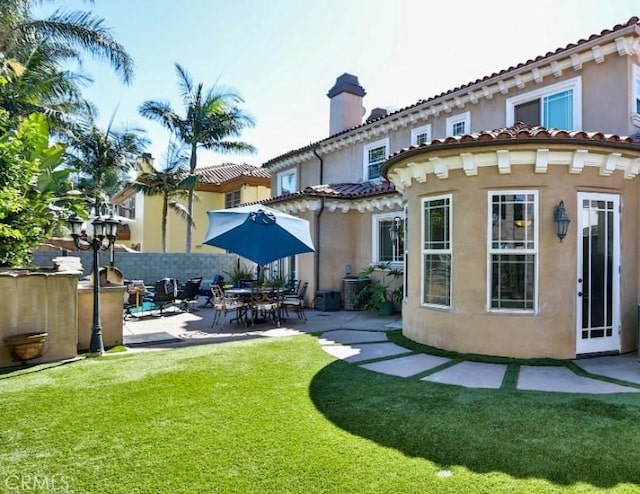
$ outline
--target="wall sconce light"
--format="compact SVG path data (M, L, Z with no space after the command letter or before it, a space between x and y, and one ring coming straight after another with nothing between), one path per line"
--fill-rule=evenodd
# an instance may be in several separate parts
M571 221L565 209L564 205L564 201L560 201L560 203L555 207L554 214L554 219L556 227L556 233L561 243L565 236L566 236L569 224Z

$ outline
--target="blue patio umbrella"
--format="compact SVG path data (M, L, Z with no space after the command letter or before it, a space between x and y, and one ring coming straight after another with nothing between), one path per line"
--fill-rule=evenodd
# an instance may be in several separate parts
M261 265L286 257L315 250L311 238L308 221L303 219L292 216L262 205L252 205L221 210L207 211L209 221L208 230L203 243L228 250Z

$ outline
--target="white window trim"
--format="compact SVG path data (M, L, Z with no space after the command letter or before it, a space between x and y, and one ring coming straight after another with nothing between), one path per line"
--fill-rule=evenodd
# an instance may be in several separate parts
M506 99L506 125L511 127L514 123L515 107L520 104L571 89L573 90L573 129L567 130L582 130L582 93L581 76L554 84L548 85L538 89Z
M453 306L453 257L452 253L453 241L453 194L441 194L443 195L431 196L422 198L420 202L421 229L420 230L420 263L421 267L420 276L420 306L439 309L451 310ZM449 296L449 305L433 304L424 302L424 290L425 286L424 279L425 268L424 259L425 255L434 252L440 252L450 255L450 273ZM425 217L424 206L425 202L431 202L442 199L449 199L449 249L443 249L433 250L424 248L424 244L425 232L424 233Z
M488 191L487 200L487 231L486 235L487 249L486 310L491 313L520 314L537 314L539 306L539 225L540 221L539 210L539 197L538 190L525 189L517 189L513 190L492 190ZM534 271L535 275L534 292L534 309L499 309L491 307L492 266L491 265L492 255L497 253L508 254L535 254L535 264ZM534 249L494 249L492 246L492 197L495 195L525 195L533 193L535 202L534 209Z
M471 131L471 125L470 112L465 112L446 118L446 136L448 137L453 136L453 129L454 125L461 122L465 122L465 130L464 134L469 134Z
M403 211L392 211L394 212L381 213L372 215L372 233L371 237L372 253L371 264L378 264L383 261L378 260L380 255L378 238L379 226L380 221L387 220L393 220L393 218L398 217L402 218L404 224L405 212ZM401 268L404 266L404 262L395 261L390 263L391 267L396 268ZM406 247L406 240L405 245Z
M417 145L417 136L426 132L427 136L427 142L430 142L432 140L431 127L431 123L423 126L411 129L411 145Z
M388 159L389 155L389 137L373 142L367 144L363 146L363 181L367 181L372 180L374 181L381 180L381 177L373 179L368 179L368 169L369 165L368 156L369 150L380 147L385 146L385 159Z
M276 187L277 185L277 194L278 196L283 194L282 187L282 179L284 176L293 175L294 190L290 192L297 192L298 187L297 178L297 169L293 168L294 169L289 169L278 173L276 178L277 182Z

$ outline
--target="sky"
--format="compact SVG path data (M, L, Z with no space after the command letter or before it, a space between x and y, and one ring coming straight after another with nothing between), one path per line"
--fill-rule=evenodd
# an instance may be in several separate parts
M327 94L338 76L346 72L357 76L367 95L363 98L367 116L372 108L399 109L586 38L640 15L640 0L537 0L533 2L461 0L454 1L424 0L97 0L93 3L80 0L63 0L43 3L43 12L51 12L54 8L90 10L103 19L136 62L135 76L131 85L124 85L107 64L88 58L81 69L95 80L84 96L98 106L104 127L113 116L116 126L143 128L152 142L147 150L162 163L170 136L159 124L139 116L138 108L144 100L166 100L183 115L174 63L180 63L198 84L231 88L245 99L241 108L255 119L255 127L244 131L240 139L258 148L255 154L220 155L209 152L198 153L198 167L241 162L256 165L329 136L329 101Z

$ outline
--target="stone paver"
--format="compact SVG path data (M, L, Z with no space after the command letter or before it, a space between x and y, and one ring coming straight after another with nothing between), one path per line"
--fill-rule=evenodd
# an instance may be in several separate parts
M457 385L474 388L500 388L506 371L507 366L502 364L495 364L465 361L425 377L421 380L440 383Z
M377 331L345 330L336 330L323 333L318 342L322 345L340 343L346 344L372 342L387 342L387 337L386 333Z
M346 362L358 362L372 359L389 357L400 354L411 353L411 351L405 348L389 342L385 342L383 343L373 343L358 345L350 345L350 348L357 350L357 353L344 359ZM331 345L327 345L323 347L326 350L332 347ZM340 345L332 345L336 346Z
M575 360L574 363L586 371L593 374L606 376L612 378L628 381L633 383L640 384L640 366L636 352L632 354L628 354L620 356L610 356L587 359Z
M585 393L604 394L624 392L640 392L640 389L632 388L585 377L576 374L566 367L546 366L521 366L519 376L517 388L524 390L532 390L573 393Z
M394 358L387 360L366 364L362 364L361 367L377 372L402 377L409 377L426 371L450 361L450 359L426 354L418 354Z

